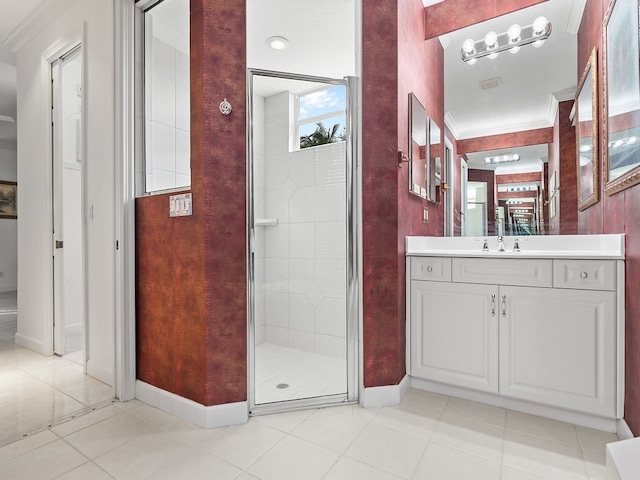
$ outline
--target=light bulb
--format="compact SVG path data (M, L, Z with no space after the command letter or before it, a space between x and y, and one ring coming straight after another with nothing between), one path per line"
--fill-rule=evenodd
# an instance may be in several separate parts
M496 48L497 44L497 36L496 32L492 31L491 31L486 34L484 41L488 49L492 49Z
M516 46L512 47L509 51L511 52L509 53L515 54L519 51L521 47L519 46Z
M499 53L498 52L494 52L494 53L489 54L487 58L492 59L492 60L498 57Z
M532 43L533 47L537 48L541 47L544 43L544 40L538 40Z
M462 46L463 51L467 54L469 55L475 52L475 43L472 39L468 39L466 40L465 40Z
M473 58L469 60L466 63L469 65L475 65L473 64L477 63L477 59L475 58Z
M508 30L507 34L509 38L510 43L514 43L520 40L521 29L520 25L516 24L513 24Z
M541 35L545 30L547 26L548 22L548 21L545 17L541 16L535 19L532 26L533 26L533 34L537 36Z

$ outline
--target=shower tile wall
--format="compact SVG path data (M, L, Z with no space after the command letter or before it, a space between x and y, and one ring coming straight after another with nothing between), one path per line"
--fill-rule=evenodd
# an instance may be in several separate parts
M345 146L344 142L290 152L291 136L290 121L293 117L293 95L284 92L254 103L256 118L264 111L264 131L254 131L254 185L256 218L277 219L277 226L256 226L256 346L264 342L339 358L345 357L345 293L346 285L345 264Z
M150 97L147 102L149 110L147 114L147 133L150 139L151 150L146 157L146 179L147 191L159 190L190 185L190 146L189 55L154 37L151 52L151 72L146 81L151 82Z

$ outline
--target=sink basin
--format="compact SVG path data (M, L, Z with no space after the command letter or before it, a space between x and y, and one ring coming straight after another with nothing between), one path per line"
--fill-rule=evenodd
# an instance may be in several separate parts
M609 258L624 259L624 234L608 234L606 235L567 235L515 237L504 237L505 252L499 252L497 237L406 237L406 255L452 256L475 257L504 257L572 258ZM519 241L520 252L513 252L513 247L516 237ZM483 252L482 247L486 238L489 248L489 252Z

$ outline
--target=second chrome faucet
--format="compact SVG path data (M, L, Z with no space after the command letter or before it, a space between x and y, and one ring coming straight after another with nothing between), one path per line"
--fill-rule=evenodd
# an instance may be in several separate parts
M498 247L497 252L506 252L504 241L504 236L498 236L497 239ZM490 250L488 244L488 240L489 239L485 238L483 243L482 252L489 252ZM514 245L512 251L516 253L520 251L519 242L518 238L515 238Z

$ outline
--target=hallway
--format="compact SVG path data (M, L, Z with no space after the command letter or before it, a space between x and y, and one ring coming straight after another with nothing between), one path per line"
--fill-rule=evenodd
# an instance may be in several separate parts
M62 358L57 356L45 357L15 344L14 339L17 329L17 311L16 292L0 293L0 446L67 420L84 414L112 402L113 391L111 387L83 374L83 367L73 361L73 356Z

